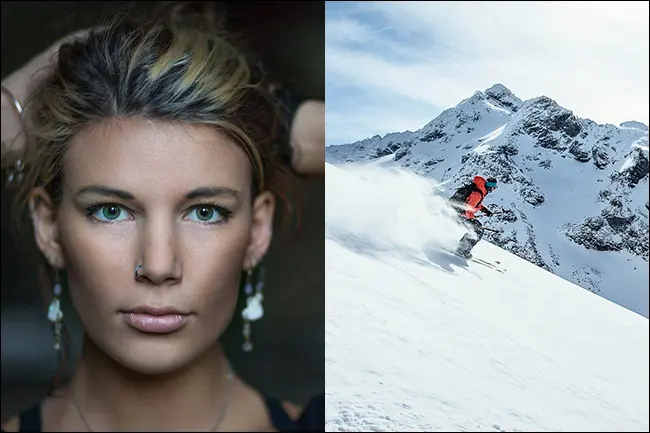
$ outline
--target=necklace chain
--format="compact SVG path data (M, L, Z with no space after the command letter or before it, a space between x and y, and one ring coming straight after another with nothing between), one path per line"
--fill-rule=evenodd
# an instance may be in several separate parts
M214 425L208 432L213 432L217 430L222 422L224 417L231 402L232 392L232 383L234 380L234 374L231 365L226 361L227 366L227 370L226 377L228 384L228 389L225 403L224 404ZM85 416L78 403L73 390L72 392L72 402L89 432L96 432L90 426Z

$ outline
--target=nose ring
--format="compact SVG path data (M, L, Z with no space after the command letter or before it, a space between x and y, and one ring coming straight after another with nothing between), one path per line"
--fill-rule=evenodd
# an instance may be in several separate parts
M135 271L135 276L136 280L140 280L141 279L140 270L141 270L143 266L140 264L136 266Z

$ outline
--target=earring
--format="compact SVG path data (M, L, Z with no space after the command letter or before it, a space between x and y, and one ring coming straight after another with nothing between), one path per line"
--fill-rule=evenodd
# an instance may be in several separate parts
M249 352L252 351L253 347L250 336L251 336L251 329L250 322L258 320L262 318L264 314L264 310L262 305L263 297L262 291L264 284L264 280L263 275L264 269L260 267L257 284L253 290L253 280L252 278L254 265L247 270L247 275L244 290L247 296L246 305L242 312L242 317L244 320L243 330L244 342L242 347L245 352Z
M54 339L54 349L59 352L61 345L61 335L63 316L61 309L61 305L60 296L62 291L58 276L57 274L55 284L53 290L54 296L49 306L47 316L49 321L53 323L54 331L53 329Z

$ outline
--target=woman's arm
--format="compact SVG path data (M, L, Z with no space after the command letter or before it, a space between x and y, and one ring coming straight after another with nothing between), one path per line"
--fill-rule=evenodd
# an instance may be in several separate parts
M319 175L324 174L325 164L325 103L321 101L308 100L301 103L297 109L291 127L291 145L293 149L293 155L292 166L295 171L302 174Z
M22 130L22 123L13 101L7 92L12 93L3 83L0 108L1 112L1 124L0 133L1 145L2 167L11 165L19 156L24 146L24 138L20 134Z
M69 34L57 41L45 50L35 56L23 66L9 75L2 81L2 85L13 97L10 97L3 89L0 109L1 113L1 137L2 144L1 153L2 167L11 166L22 155L26 142L24 134L24 128L14 104L13 98L15 98L23 107L28 96L36 87L40 81L48 73L48 67L56 63L59 46L76 38L85 36L90 29L83 29Z

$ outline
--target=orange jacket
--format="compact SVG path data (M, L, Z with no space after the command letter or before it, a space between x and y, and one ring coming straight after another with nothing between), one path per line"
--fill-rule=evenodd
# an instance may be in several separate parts
M473 182L481 192L473 191L468 197L465 203L469 208L463 214L466 218L471 219L475 219L475 213L485 208L482 204L483 199L487 192L485 187L486 179L480 176L475 176Z

